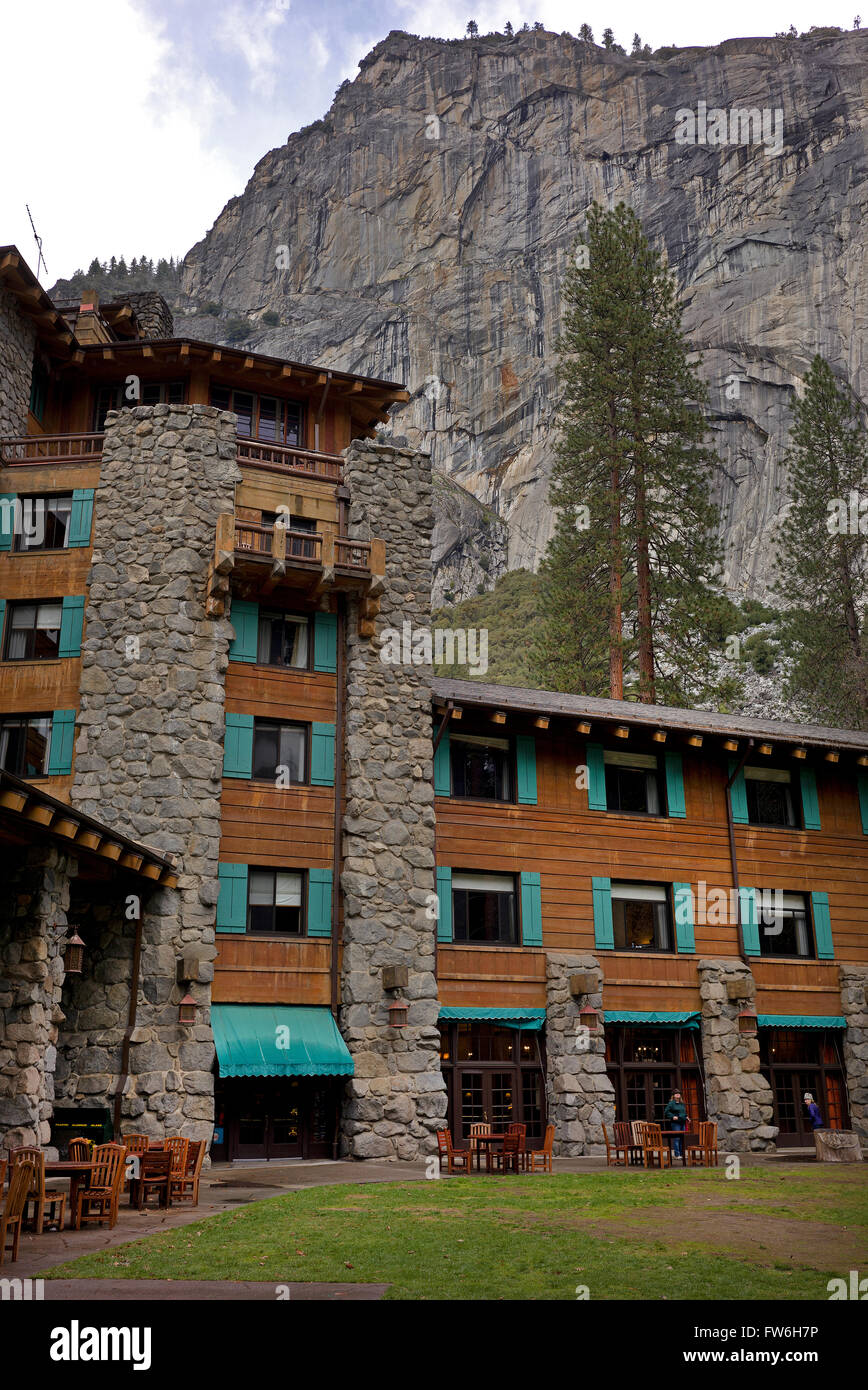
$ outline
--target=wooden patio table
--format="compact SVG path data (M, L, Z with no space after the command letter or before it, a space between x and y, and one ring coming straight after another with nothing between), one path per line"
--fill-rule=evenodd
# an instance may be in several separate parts
M70 1181L70 1228L74 1227L74 1215L78 1190L81 1183L89 1178L93 1171L94 1163L89 1160L60 1160L52 1161L46 1160L45 1167L46 1180L50 1177L68 1177Z
M682 1162L682 1166L686 1168L686 1151L688 1140L698 1142L698 1132L687 1129L681 1130L661 1129L661 1136L667 1140L670 1153L672 1156L673 1141L676 1136L682 1138L682 1150L681 1154Z
M476 1152L477 1171L481 1171L481 1162L482 1146L485 1145L486 1157L486 1171L490 1170L489 1152L491 1144L502 1143L505 1137L505 1133L473 1135L477 1145Z

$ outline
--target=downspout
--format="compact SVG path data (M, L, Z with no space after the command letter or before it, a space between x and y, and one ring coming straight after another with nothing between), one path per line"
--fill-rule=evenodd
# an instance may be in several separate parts
M332 378L332 372L328 369L327 377L322 396L315 420L315 427L314 450L319 453L320 449L319 439L320 437L320 426Z
M333 831L332 882L332 921L330 975L331 1011L337 1025L339 1006L339 988L338 961L340 945L340 928L341 906L340 883L343 862L342 843L342 809L344 782L345 694L345 653L346 619L344 595L339 593L337 597L336 719L335 793ZM338 1158L340 1104L338 1100L333 1139L333 1159Z
M451 713L454 707L454 701L447 701L447 707L433 741L432 752L432 757L435 755L451 717ZM438 951L437 934L435 930L434 957L434 967L433 974L436 982L438 976ZM435 865L435 878L434 893L437 894L436 873L436 863Z
M746 955L744 943L740 887L731 798L731 789L735 780L741 772L754 745L754 740L749 738L738 763L726 783L726 804L732 879L736 895L736 920L738 932L739 954L743 963L749 968L751 964Z
M131 1037L136 1025L138 992L140 971L143 924L143 918L140 905L135 931L133 960L128 1013L128 1023L122 1042L121 1068L114 1100L113 1132L116 1141L120 1136L122 1099L129 1076L129 1057Z

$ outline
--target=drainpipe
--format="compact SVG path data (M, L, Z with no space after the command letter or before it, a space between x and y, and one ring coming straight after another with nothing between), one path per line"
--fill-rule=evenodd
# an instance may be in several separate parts
M432 756L435 754L451 717L451 713L454 707L454 702L451 700L447 702L447 707L434 739L433 741ZM436 982L438 976L438 956L439 956L436 932L435 933L434 964L433 974ZM434 890L436 896L436 866L435 869L435 881Z
M329 369L327 372L327 377L322 396L315 420L315 431L314 448L316 452L319 452L320 426L332 378L332 373Z
M740 957L743 963L750 968L750 962L745 953L739 879L731 798L731 789L735 780L742 770L754 745L754 740L749 738L737 765L726 783L726 804L732 879L736 894L736 914Z
M330 989L331 1011L337 1024L339 1008L339 988L338 961L340 944L340 881L343 861L342 844L342 808L344 781L345 699L345 661L346 615L344 594L337 594L336 718L336 739L332 871L333 875L331 955L330 962ZM333 1159L338 1158L340 1104L338 1103L333 1142Z
M122 1098L129 1075L129 1057L131 1036L136 1026L137 1006L141 958L143 923L143 916L140 905L138 918L136 922L128 1015L128 1024L123 1037L122 1046L121 1068L114 1100L113 1131L115 1140L119 1139L120 1135Z

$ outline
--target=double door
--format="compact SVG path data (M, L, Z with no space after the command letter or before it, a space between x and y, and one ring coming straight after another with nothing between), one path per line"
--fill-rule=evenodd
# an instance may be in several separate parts
M241 1078L218 1081L215 1098L217 1126L223 1132L223 1142L216 1156L231 1160L313 1158L331 1158L339 1093L333 1082L301 1077L271 1079Z

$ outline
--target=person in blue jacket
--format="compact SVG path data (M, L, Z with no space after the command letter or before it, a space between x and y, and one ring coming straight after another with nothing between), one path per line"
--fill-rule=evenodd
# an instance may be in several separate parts
M680 1091L675 1091L664 1110L664 1117L670 1129L684 1131L686 1127L687 1113ZM682 1140L678 1137L673 1136L672 1152L674 1157L682 1157Z
M805 1104L814 1130L824 1128L823 1118L819 1108L811 1093L805 1092L803 1099Z

